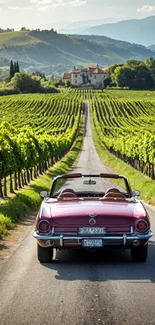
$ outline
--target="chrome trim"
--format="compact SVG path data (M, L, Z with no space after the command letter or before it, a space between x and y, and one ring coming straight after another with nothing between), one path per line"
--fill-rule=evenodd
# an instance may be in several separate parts
M134 233L133 228L133 226L131 226L131 234L133 234Z
M109 232L109 231L105 233L104 236L109 235L107 236L112 235L110 236L117 235L122 235L122 237L124 233L123 231L121 232L115 232L117 231L113 232ZM63 236L74 236L77 234L74 232L64 232ZM61 234L60 232L56 231L55 234L56 236L60 236ZM90 234L85 234L84 233L85 237L90 237ZM127 232L124 234L129 235L131 234L131 232ZM96 234L91 234L91 237L96 236L98 235ZM98 234L99 238L101 235L102 234ZM83 236L79 234L78 234L78 236Z
M60 240L60 246L63 247L63 241L65 238L64 239L63 234L61 234L59 238ZM54 237L52 239L56 237L54 235Z
M123 236L123 246L126 246L127 241L127 237L125 233Z
M102 239L105 241L108 240L116 240L117 243L117 240L124 240L124 241L131 240L131 241L134 240L138 239L139 240L143 240L148 239L153 236L153 232L151 231L150 230L147 234L143 234L129 235L129 236L125 234L125 239L124 238L123 236L100 236L96 237L92 236L89 236L90 238L97 239L101 238ZM71 239L72 240L76 239L77 240L81 240L87 238L89 238L86 236L67 236L62 234L55 236L57 235L52 236L51 234L47 235L45 234L41 234L37 231L34 231L33 236L35 238L41 240L46 240L51 239L56 240L60 240L60 246L63 246L63 240Z

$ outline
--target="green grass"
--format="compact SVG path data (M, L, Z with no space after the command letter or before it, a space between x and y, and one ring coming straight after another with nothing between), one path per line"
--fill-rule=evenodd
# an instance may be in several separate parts
M140 190L141 195L140 196L141 199L146 201L149 204L155 205L155 181L139 172L130 166L119 159L114 155L109 153L109 152L105 147L99 140L99 138L94 127L93 123L92 122L93 136L93 140L98 154L102 162L109 167L116 173L118 173L126 176L129 180L132 190Z
M42 42L40 40L31 36L28 31L19 31L15 32L11 32L1 33L0 36L0 46L3 46L4 44L8 46L20 46L29 45Z
M47 171L47 173L31 183L27 188L16 192L16 197L4 200L0 199L0 238L7 234L7 229L14 228L20 219L20 218L34 210L34 208L38 208L42 200L39 193L43 190L49 191L52 183L52 179L56 176L68 172L76 161L81 150L83 141L83 137L81 133L80 133L75 142L71 150L61 161L57 163Z

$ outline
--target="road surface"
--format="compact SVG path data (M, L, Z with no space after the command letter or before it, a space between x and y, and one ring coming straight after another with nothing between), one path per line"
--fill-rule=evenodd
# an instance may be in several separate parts
M38 261L36 255L36 242L32 235L34 229L31 229L26 236L18 248L5 263L1 264L0 269L0 325L77 325L96 325L101 324L112 325L155 325L155 236L150 239L149 246L149 256L147 262L140 264L131 262L129 252L111 251L102 253L97 253L62 251L58 251L55 255L54 263L41 265ZM89 172L105 172L110 171L107 166L103 166L96 152L92 141L90 123L89 112L88 112L85 138L82 152L78 164L75 168L76 171ZM152 223L152 229L155 234L155 215L154 211L150 210Z

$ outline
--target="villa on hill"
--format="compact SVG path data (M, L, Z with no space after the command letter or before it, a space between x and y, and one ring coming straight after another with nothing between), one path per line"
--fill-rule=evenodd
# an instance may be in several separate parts
M96 66L88 66L81 69L77 69L74 67L73 71L72 71L69 73L65 73L64 72L63 81L70 81L71 85L79 87L88 88L86 87L99 88L104 88L104 80L108 78L108 75L104 70L100 69L98 65Z

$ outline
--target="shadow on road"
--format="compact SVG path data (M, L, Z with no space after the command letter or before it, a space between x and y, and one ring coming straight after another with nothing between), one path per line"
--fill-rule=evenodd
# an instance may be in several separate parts
M121 280L139 282L145 283L155 282L155 257L155 242L150 240L149 245L149 255L146 263L132 263L130 256L130 251L112 250L99 251L93 252L85 251L57 251L55 259L52 264L42 264L47 268L55 271L58 273L54 276L58 280L63 280L70 281L77 280L100 281Z

